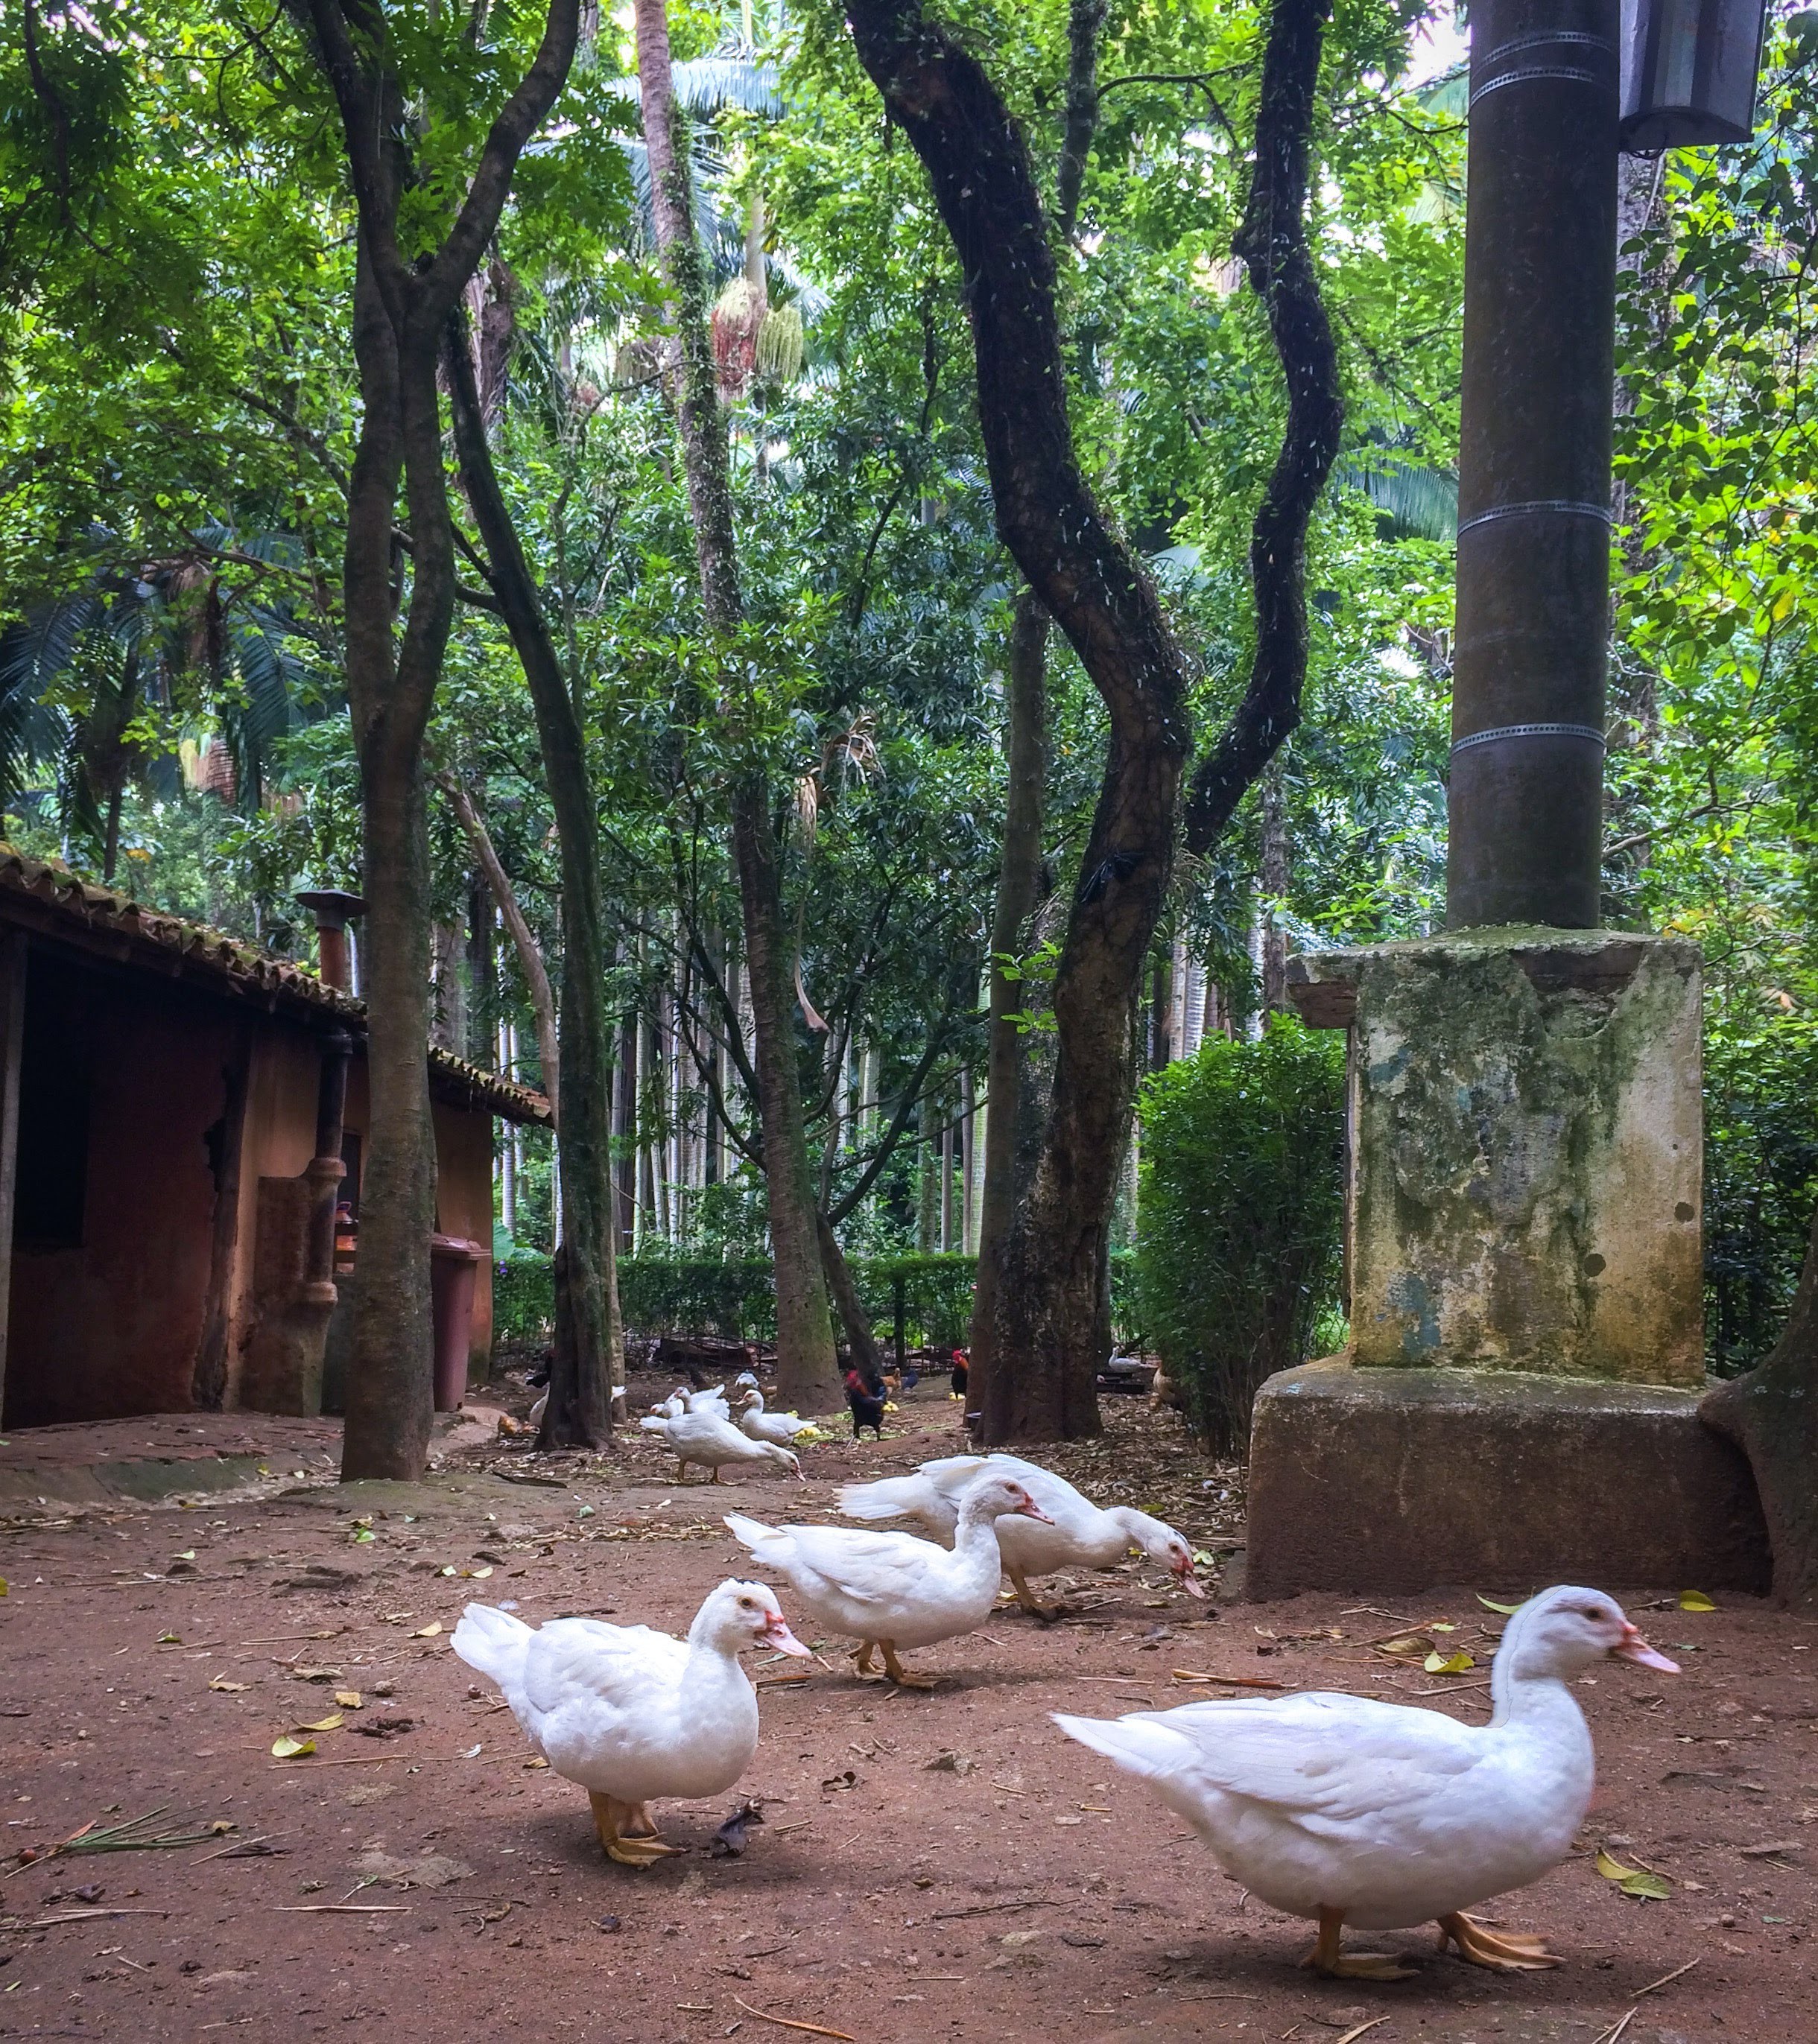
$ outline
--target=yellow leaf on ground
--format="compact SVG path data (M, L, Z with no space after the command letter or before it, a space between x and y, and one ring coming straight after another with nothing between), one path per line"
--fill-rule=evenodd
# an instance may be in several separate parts
M1664 1877L1643 1868L1626 1866L1604 1850L1599 1849L1594 1863L1597 1872L1633 1899L1670 1899L1671 1884Z
M5 1597L10 1594L10 1586L6 1578L0 1576L0 1597Z
M1427 1673L1432 1673L1459 1674L1470 1671L1476 1665L1470 1654L1460 1650L1444 1656L1436 1651L1428 1654L1423 1665Z
M1520 1608L1519 1605L1499 1602L1488 1598L1479 1593L1477 1600L1485 1608L1500 1615L1512 1616Z
M280 1759L311 1755L317 1750L313 1739L300 1739L286 1734L274 1742L270 1750L273 1757Z
M337 1689L334 1693L334 1702L344 1709L359 1709L363 1707L361 1693L355 1690Z
M482 1565L477 1567L463 1568L460 1572L463 1576L478 1580L490 1577L494 1572L491 1565Z
M1695 1612L1712 1612L1717 1609L1716 1604L1705 1593L1694 1589L1681 1592L1678 1600L1678 1606L1682 1610Z
M158 1635L156 1644L182 1644L179 1636L173 1631L167 1631Z
M233 1694L245 1692L249 1685L244 1683L233 1681L222 1676L218 1676L211 1680L208 1686L211 1691Z
M440 1622L432 1621L425 1626L413 1631L409 1636L417 1638L432 1638L439 1635L443 1630Z
M336 1711L321 1720L301 1724L294 1729L298 1732L320 1733L330 1731L340 1728L344 1721L341 1713Z

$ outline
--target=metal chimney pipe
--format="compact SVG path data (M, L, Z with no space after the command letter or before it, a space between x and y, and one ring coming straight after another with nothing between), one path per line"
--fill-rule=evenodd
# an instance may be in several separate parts
M1600 922L1618 151L1619 0L1478 0L1473 13L1447 911L1453 928L1520 924L1591 928Z
M367 905L363 896L336 888L300 890L293 898L313 916L317 936L320 975L324 983L345 993L352 991L347 933L347 922L364 912Z

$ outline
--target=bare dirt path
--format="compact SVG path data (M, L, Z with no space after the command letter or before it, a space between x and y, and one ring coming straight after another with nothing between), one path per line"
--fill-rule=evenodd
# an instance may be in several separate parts
M1474 1593L1507 1599L1530 1585L1456 1585L1384 1613L1339 1597L1193 1607L1142 1567L1081 1579L1076 1618L1048 1629L1007 1611L985 1633L915 1658L944 1678L932 1694L900 1694L853 1679L832 1645L807 1684L763 1690L764 1738L744 1788L765 1805L742 1858L710 1858L708 1842L736 1800L665 1808L665 1835L697 1850L647 1874L603 1862L580 1792L529 1766L517 1729L446 1646L463 1602L514 1597L530 1618L586 1611L683 1629L705 1590L748 1563L717 1520L728 1506L774 1519L825 1508L840 1477L893 1470L957 1445L940 1385L911 1399L890 1440L811 1450L806 1487L767 1477L676 1485L672 1466L640 1442L562 1468L561 1488L505 1481L548 1466L477 1441L424 1485L321 1486L180 1510L0 1508L0 1869L77 1831L163 1810L152 1830L233 1828L186 1846L51 1858L0 1880L0 2038L489 2039L509 2033L678 2044L801 2037L771 2017L862 2040L1343 2039L1398 2044L1597 2044L1633 2009L1621 2044L1818 2038L1810 1842L1818 1841L1818 1627L1725 1598L1723 1611L1639 1614L1687 1670L1678 1681L1613 1666L1580 1692L1599 1742L1600 1796L1581 1842L1666 1877L1668 1900L1625 1897L1585 1854L1492 1913L1552 1935L1570 1962L1557 1973L1505 1981L1434 1958L1407 1984L1319 1983L1295 1968L1307 1931L1240 1895L1171 1817L1047 1722L1055 1708L1101 1715L1209 1693L1175 1680L1176 1669L1407 1696L1472 1718L1486 1709L1480 1666L1450 1683L1368 1646L1419 1620L1456 1626L1434 1639L1486 1660L1497 1621ZM1094 1495L1159 1507L1216 1552L1238 1525L1235 1476L1197 1458L1174 1424L1117 1404L1113 1443L1055 1458ZM339 1714L309 1758L273 1758L275 1739Z

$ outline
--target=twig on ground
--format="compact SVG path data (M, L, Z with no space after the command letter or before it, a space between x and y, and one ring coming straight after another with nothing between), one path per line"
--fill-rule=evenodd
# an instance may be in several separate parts
M857 2040L848 2033L821 2025L787 2019L771 2014L743 2001L741 1998L734 1996L735 2004L749 2015L771 2024L798 2031L823 2036L840 2040L840 2044L857 2044Z
M1635 1992L1636 1999L1651 1993L1678 1979L1701 1963L1700 1957L1695 1957L1678 1968Z

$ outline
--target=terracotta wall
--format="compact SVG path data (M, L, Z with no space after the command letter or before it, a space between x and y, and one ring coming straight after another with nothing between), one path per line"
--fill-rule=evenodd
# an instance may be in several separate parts
M75 1202L75 1239L55 1247L22 1239L13 1251L4 1424L21 1426L186 1408L205 1308L215 1192L208 1132L221 1117L240 1012L142 976L117 975L33 950L29 961L23 1094L57 1106L54 1124L81 1152L21 1156L21 1227L29 1225L34 1178L40 1189L61 1176Z
M483 1381L490 1372L493 1332L492 1254L494 1213L494 1124L488 1113L436 1101L432 1108L437 1155L437 1232L479 1243L483 1253L476 1275L470 1350L469 1381Z

